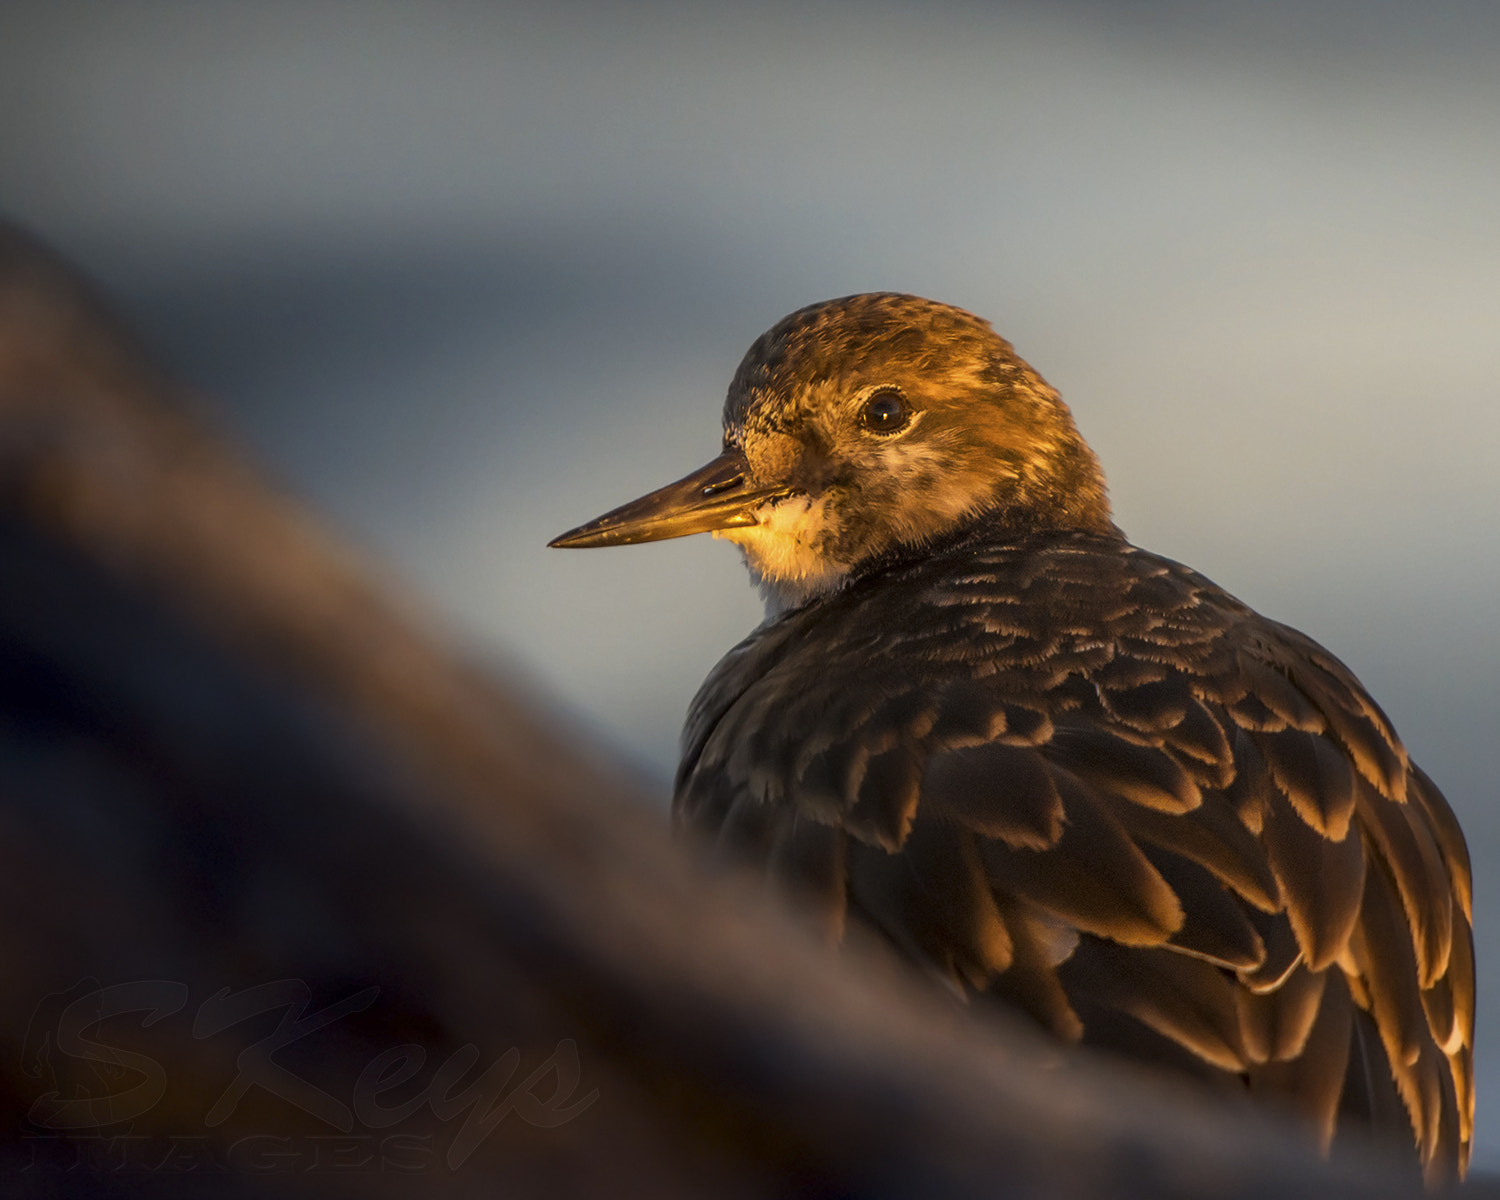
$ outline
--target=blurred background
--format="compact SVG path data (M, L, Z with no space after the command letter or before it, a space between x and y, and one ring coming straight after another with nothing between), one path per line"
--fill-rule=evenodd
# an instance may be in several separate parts
M1190 563L1257 607L1321 639L1364 678L1461 816L1474 854L1481 993L1477 1167L1500 1169L1500 960L1495 781L1500 775L1500 470L1500 9L1486 0L1420 5L1322 0L942 3L763 3L752 7L317 0L248 6L223 0L9 0L0 13L0 208L91 271L222 430L436 606L465 646L622 754L666 796L682 712L704 673L761 615L733 549L705 538L585 554L545 550L547 538L700 465L717 451L719 405L736 362L756 334L803 303L866 289L913 290L984 314L1063 393L1109 472L1117 519L1135 542Z

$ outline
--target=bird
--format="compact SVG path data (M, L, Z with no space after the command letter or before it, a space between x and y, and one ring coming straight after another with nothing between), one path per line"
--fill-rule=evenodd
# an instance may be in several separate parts
M1009 1005L1059 1039L1100 1049L1293 1115L1327 1152L1372 1137L1399 1148L1435 1187L1463 1175L1472 1145L1474 973L1471 875L1464 835L1441 792L1409 756L1388 718L1346 666L1310 637L1261 615L1189 567L1132 545L1114 522L1101 467L1057 392L984 320L958 307L884 291L802 307L755 340L733 376L723 410L723 451L703 468L552 540L557 548L609 547L706 532L737 545L766 603L766 620L715 666L689 707L673 798L673 825L756 867L793 897L834 944L862 924L961 998Z

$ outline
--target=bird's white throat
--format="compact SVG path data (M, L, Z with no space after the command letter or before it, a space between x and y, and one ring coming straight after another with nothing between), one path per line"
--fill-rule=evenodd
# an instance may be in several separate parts
M758 524L713 531L713 537L735 542L741 550L752 578L765 600L768 618L797 606L814 597L837 591L847 578L852 564L830 558L824 548L833 543L838 530L832 527L836 521L824 498L799 495L763 506L757 513Z

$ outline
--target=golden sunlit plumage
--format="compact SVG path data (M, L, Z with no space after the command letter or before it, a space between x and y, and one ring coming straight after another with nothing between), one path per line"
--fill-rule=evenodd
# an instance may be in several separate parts
M599 545L710 530L739 543L772 616L715 668L690 708L673 806L677 823L760 864L813 907L836 939L852 917L866 923L962 993L1013 1004L1060 1038L1099 1046L1302 1114L1326 1147L1350 1128L1413 1145L1430 1183L1461 1173L1471 1144L1474 982L1468 853L1452 813L1353 674L1313 641L1256 613L1190 569L1129 545L1111 521L1100 468L1055 392L977 317L915 297L878 293L815 305L790 316L754 343L729 388L725 452L707 469L561 537L554 545Z

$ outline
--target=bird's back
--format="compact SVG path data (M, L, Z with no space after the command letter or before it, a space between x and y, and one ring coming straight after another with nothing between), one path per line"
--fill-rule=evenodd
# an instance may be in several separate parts
M1462 836L1441 794L1408 758L1385 716L1345 667L1308 637L1261 617L1198 574L1103 533L1013 533L990 521L923 555L873 566L842 590L771 621L728 655L704 684L689 715L674 803L678 822L758 860L815 906L836 936L850 916L868 923L965 993L994 995L1019 1007L1061 1038L1095 1044L1303 1110L1325 1140L1362 1123L1415 1143L1430 1180L1452 1175L1466 1162L1472 1126L1473 971L1469 864Z

